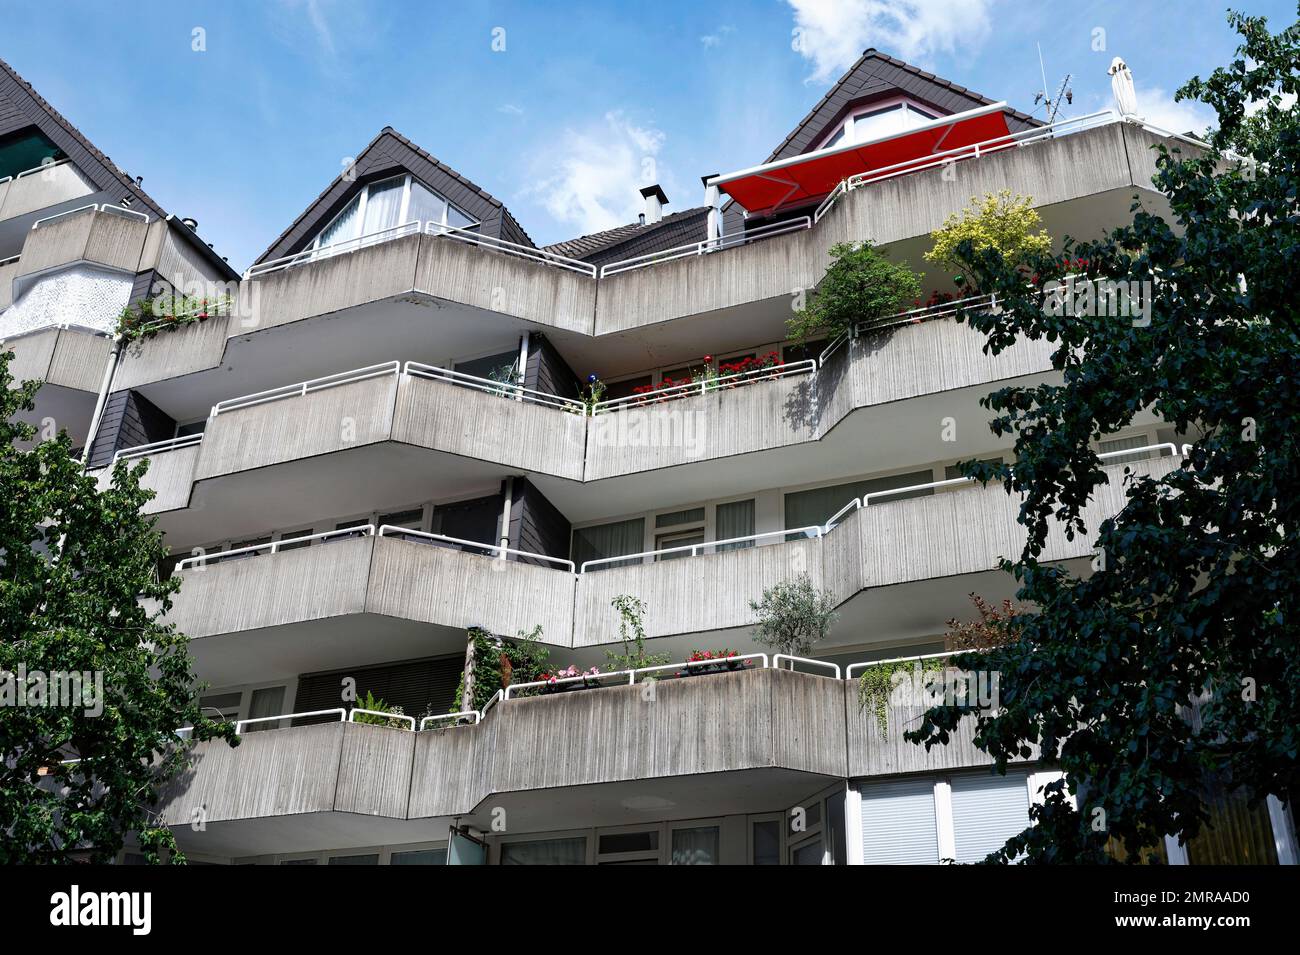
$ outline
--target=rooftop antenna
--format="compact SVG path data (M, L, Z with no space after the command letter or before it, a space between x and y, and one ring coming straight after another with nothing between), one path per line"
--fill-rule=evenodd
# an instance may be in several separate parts
M1041 90L1034 97L1034 105L1044 104L1047 111L1046 121L1048 125L1054 123L1061 107L1062 103L1072 104L1073 98L1073 92L1070 83L1072 75L1067 73L1061 82L1055 94L1050 94L1046 79L1045 68L1040 44L1036 44L1040 63L1040 73L1043 85Z

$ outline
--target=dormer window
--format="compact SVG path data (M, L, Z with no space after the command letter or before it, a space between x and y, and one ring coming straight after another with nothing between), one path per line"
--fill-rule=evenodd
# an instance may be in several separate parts
M367 184L314 239L309 248L322 250L327 247L383 232L411 222L432 223L470 231L480 224L408 174Z
M937 116L909 100L900 98L882 103L874 103L849 112L826 137L818 149L825 149L868 142L911 130L933 121Z

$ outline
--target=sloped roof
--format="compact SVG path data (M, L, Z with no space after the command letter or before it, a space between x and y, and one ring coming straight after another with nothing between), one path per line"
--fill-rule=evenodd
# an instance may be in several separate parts
M644 225L636 222L545 246L545 250L571 258L586 261L600 260L613 261L615 253L627 251L627 257L704 239L708 207L701 206L665 215L658 223ZM634 244L636 248L635 252L624 249Z
M135 207L143 206L156 217L168 220L169 214L140 185L106 156L76 127L46 100L8 63L0 58L0 136L34 125L70 157L73 163L111 202ZM177 231L208 260L231 278L238 278L238 273L193 231L177 222Z
M864 100L903 94L933 106L946 113L957 113L997 101L872 48L868 48L857 61L831 88L765 160L769 162L800 154L813 148L828 128L851 106ZM1013 132L1043 124L1039 120L1019 111L1006 109L1008 125Z
M268 247L256 261L261 262L294 253L323 227L366 182L380 175L403 169L485 224L487 235L535 248L533 241L502 202L391 127L386 125L357 156L351 168L352 177L346 180L341 172Z

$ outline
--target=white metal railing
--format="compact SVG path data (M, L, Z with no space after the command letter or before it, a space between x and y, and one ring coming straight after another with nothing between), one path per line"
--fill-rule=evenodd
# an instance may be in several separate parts
M823 527L823 531L826 535L835 527L848 512L858 510L862 505L862 500L855 497L851 499L848 503L829 518Z
M839 679L842 671L838 665L830 662L796 656L788 654L777 654L772 657L772 668L781 669L781 661L788 661L791 665L787 668L795 671L795 664L821 668L830 670L833 674L835 679Z
M336 708L285 714L274 716L244 719L235 722L234 732L239 736L244 726L256 723L263 723L288 719L303 718L332 715L337 715L341 723L347 720L345 708Z
M693 557L698 556L700 551L721 546L752 542L775 537L783 537L802 534L807 538L820 538L826 533L822 525L771 531L739 537L679 546L634 554L589 560L582 563L578 573L586 573L588 568L621 562L635 562L650 558L658 559L664 555L675 554L688 554Z
M486 551L499 558L506 556L514 556L544 561L567 569L570 573L574 573L574 565L572 561L547 555L504 547L500 545L467 540L434 533L411 529L394 525L383 525L378 530L378 536L389 536L412 537L437 543L446 543L455 546L459 549L472 548Z
M814 222L808 215L768 224L748 231L738 232L617 261L601 266L599 273L600 278L686 257L701 255L785 234L810 229Z
M423 224L418 220L412 220L405 223L328 245L303 250L297 253L254 265L245 271L242 277L246 280L303 264L357 251L410 235L420 234Z
M57 220L74 216L89 211L117 215L128 218L137 217L146 223L150 221L149 216L145 213L108 203L90 204L61 212L36 220L32 226L32 230L36 230L42 225Z
M12 177L15 180L21 179L34 174L50 169L69 164L72 160L65 158L33 167L18 173Z
M221 413L262 404L287 398L300 397L312 392L373 378L401 374L401 361L394 360L389 362L343 372L222 401L212 406L210 417L216 417Z
M349 711L347 722L355 723L357 714L367 715L384 718L386 720L394 720L409 723L410 730L414 731L416 727L416 717L408 715L355 707Z
M414 361L407 361L403 366L403 372L409 375L444 382L485 392L505 398L516 398L525 402L585 414L586 406L583 402L554 395L507 382L500 382Z
M584 261L570 258L547 250L523 245L439 222L428 221L424 229L426 234L445 237L473 245L480 245L509 254L582 274L592 278L597 278L597 270L595 266Z
M875 499L952 486L976 483L976 479L971 477L958 477L892 489L866 493L862 499L862 506L867 507ZM1178 448L1172 441L1096 454L1098 459L1103 461L1131 455L1138 455L1154 451L1168 450L1171 456L1177 456L1179 452Z
M854 678L854 670L862 670L874 666L924 660L946 658L964 652L973 652L971 651L945 651L945 652L912 656L897 657L851 664L845 668L844 678L850 680Z
M208 562L217 563L241 555L254 555L264 551L274 554L288 545L296 545L309 544L314 541L338 538L342 539L365 536L374 536L376 529L373 523L354 527L336 529L319 533L271 541L266 543L228 550L202 554L183 559L176 566L176 571L180 571L192 566L205 566Z
M122 449L115 452L112 460L114 464L119 460L137 458L196 445L202 442L203 433L198 433L173 438L148 444Z
M473 719L471 723L458 722L454 725L477 725L483 719L483 711L469 710L451 713L425 716L419 721L419 730L424 731L429 723L440 721L462 721L467 718Z
M811 373L817 371L818 363L814 358L730 374L627 396L595 403L592 407L592 415L648 404L654 404L679 398L743 386L756 381L770 380Z
M607 683L611 685L635 685L638 676L671 671L712 666L729 666L735 664L743 664L738 669L748 668L748 661L761 660L760 669L769 668L769 658L764 652L658 665L647 667L606 672L515 684L506 687L502 697L503 702L514 698L521 690L551 688L579 684L600 686Z

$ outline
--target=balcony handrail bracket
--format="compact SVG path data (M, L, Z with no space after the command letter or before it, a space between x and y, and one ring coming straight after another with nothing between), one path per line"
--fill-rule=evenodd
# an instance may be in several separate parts
M795 671L794 663L831 670L835 679L841 679L841 669L838 665L828 661L824 661L787 654L777 654L772 657L772 668L781 669L781 661L787 661L791 664L788 669Z
M109 203L93 204L94 203L64 211L36 220L32 225L31 230L35 231L42 225L61 219L68 218L87 212L99 212L128 218L137 217L146 223L150 221L149 216L145 213Z

